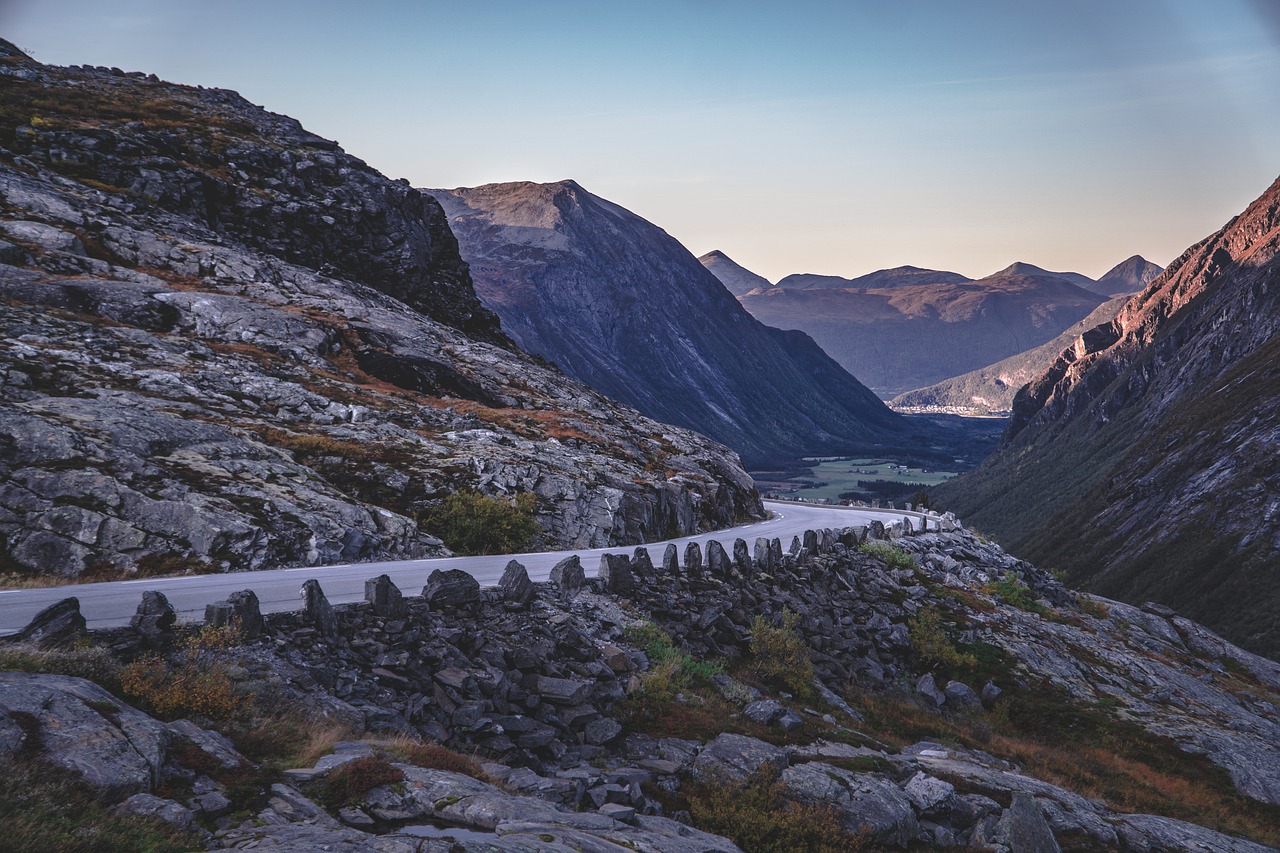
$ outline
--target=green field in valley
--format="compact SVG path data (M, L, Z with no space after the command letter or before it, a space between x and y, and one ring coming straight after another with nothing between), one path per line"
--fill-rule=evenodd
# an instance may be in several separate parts
M954 477L957 473L907 467L891 460L864 458L821 458L805 458L812 466L808 471L782 480L775 480L762 475L757 481L762 494L774 494L780 497L838 501L843 493L859 491L865 501L883 496L857 486L859 481L892 484L922 484L926 489ZM917 489L904 489L894 499L901 501L909 498Z

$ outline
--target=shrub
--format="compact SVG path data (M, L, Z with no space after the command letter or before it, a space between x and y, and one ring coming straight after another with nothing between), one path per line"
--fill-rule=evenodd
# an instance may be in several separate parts
M345 763L328 773L321 784L320 799L327 808L334 810L357 803L370 791L380 786L402 782L404 778L403 772L393 766L384 757L366 756Z
M424 768L459 773L479 779L487 778L471 758L461 753L438 744L433 744L404 739L386 745L387 751L402 759L405 763Z
M532 494L522 493L511 498L493 497L469 489L452 493L425 514L422 520L431 532L440 537L451 550L464 555L482 555L516 553L528 549L531 538L540 529L535 517L536 499Z
M45 649L32 644L16 643L0 645L0 671L14 671L57 674L81 677L93 681L110 690L118 690L119 663L109 650L95 646L74 646L70 648Z
M1037 601L1029 588L1016 576L1008 572L1001 580L992 582L984 586L983 591L989 594L994 595L1012 606L1025 611L1043 614L1047 609Z
M924 607L908 620L909 637L913 651L924 666L931 669L940 667L945 670L973 670L978 662L973 654L963 653L956 647L949 634L941 612L935 607Z
M1104 602L1089 596L1082 594L1076 594L1076 601L1081 611L1087 615L1097 619L1106 619L1110 617L1111 610Z
M858 548L859 552L873 557L883 562L891 569L906 570L914 570L919 567L915 556L899 547L883 542L869 541L860 544Z
M774 774L762 771L740 786L698 785L689 796L689 809L695 825L705 831L726 836L744 850L753 853L791 853L796 850L811 853L836 853L866 849L868 839L846 832L833 808L794 803L787 800L783 788Z
M228 721L248 709L248 698L236 694L226 653L239 637L238 629L230 626L219 628L207 626L183 639L169 659L153 654L144 656L120 670L120 687L124 694L149 705L157 716L169 720L195 715L218 721Z
M807 646L795 629L799 615L788 610L784 612L780 625L775 626L762 616L757 616L753 623L750 647L752 658L751 669L759 678L799 697L808 697L813 691L814 671Z

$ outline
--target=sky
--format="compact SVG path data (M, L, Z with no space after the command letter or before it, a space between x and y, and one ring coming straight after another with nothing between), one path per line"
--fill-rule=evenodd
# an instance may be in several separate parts
M841 2L730 0L580 0L367 0L359 3L306 0L0 0L0 34L45 63L102 65L153 73L169 81L235 89L251 101L295 118L391 177L422 187L450 188L496 182L573 180L664 228L697 255L716 248L772 281L796 271L848 276L905 264L983 276L1018 260L1096 277L1135 252L1163 266L1239 212L1280 175L1280 4L1272 0L845 0Z

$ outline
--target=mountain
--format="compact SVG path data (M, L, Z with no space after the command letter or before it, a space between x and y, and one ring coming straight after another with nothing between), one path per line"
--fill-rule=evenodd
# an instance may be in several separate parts
M666 232L619 206L594 195L571 180L548 184L508 183L430 192L445 208L482 300L502 318L504 329L526 350L554 361L569 374L655 418L697 430L734 448L752 465L807 455L867 451L899 442L906 423L844 371L804 334L771 329L751 317L712 273Z
M1144 259L1138 255L1134 255L1114 267L1086 289L1107 296L1127 295L1141 291L1163 271L1161 267Z
M902 266L894 268L875 271L853 279L847 279L836 276L809 274L792 274L779 281L776 287L801 289L818 288L854 288L865 289L934 284L952 284L971 280L957 273L924 269L911 266Z
M772 286L766 278L742 267L718 249L699 257L698 261L718 279L736 297L758 288L766 288Z
M1017 397L1002 449L977 469L939 488L935 496L1016 551L1107 595L1134 601L1154 600L1179 609L1246 646L1272 656L1280 655L1280 584L1275 583L1280 540L1280 258L1280 184L1279 180L1241 214L1178 258L1112 321L1085 333Z
M531 530L530 546L630 543L760 516L762 504L735 454L705 437L646 418L517 350L479 300L441 208L427 195L381 175L336 145L227 91L182 86L108 69L43 66L0 41L0 505L0 574L11 575L250 569L440 554L446 517L437 514L450 493L477 489Z
M1102 304L1086 317L1049 342L977 370L948 379L934 385L908 392L893 399L891 405L898 410L915 408L957 410L970 414L1010 411L1017 391L1044 372L1057 358L1061 352L1086 332L1115 318L1128 300L1128 295L1114 298Z
M863 288L849 286L800 288L780 285L741 296L740 301L755 318L772 327L803 330L847 370L886 399L990 364L1048 342L1098 307L1105 299L1079 287L1069 275L1047 272L1026 264L1016 264L977 281L963 280Z

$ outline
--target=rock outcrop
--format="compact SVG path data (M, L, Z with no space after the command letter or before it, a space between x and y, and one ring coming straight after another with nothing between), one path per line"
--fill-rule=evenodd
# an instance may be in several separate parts
M7 571L68 576L124 571L238 570L441 554L443 545L422 520L444 495L466 487L499 497L532 492L541 533L531 545L607 546L722 525L763 512L736 455L703 437L650 420L517 351L478 301L440 208L430 197L378 174L331 143L224 90L190 88L104 70L43 66L0 44L5 109L0 112L0 401L0 562Z
M680 244L656 226L568 180L552 184L512 183L429 191L443 204L483 301L502 318L504 328L524 349L552 360L567 373L657 419L695 429L737 450L752 465L820 453L900 446L906 425L802 333L778 331L753 320L717 280Z
M1280 654L1280 588L1273 581L1280 540L1280 452L1280 287L1280 185L1279 181L1224 228L1189 249L1112 320L1083 334L1017 396L1003 448L975 471L937 489L935 496L1020 554L1060 569L1081 586L1133 603L1155 600L1213 627L1246 647L1273 656Z

